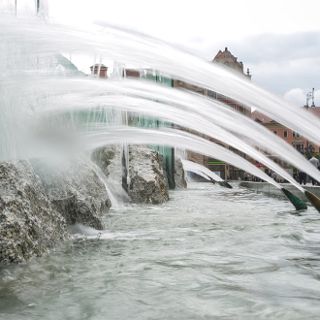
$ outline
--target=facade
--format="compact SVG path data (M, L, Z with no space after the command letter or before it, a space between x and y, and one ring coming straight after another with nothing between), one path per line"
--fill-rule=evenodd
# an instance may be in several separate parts
M320 154L320 146L316 145L305 138L298 133L273 120L262 114L258 112L253 112L251 116L253 120L255 120L291 145L301 153L308 157L315 154ZM320 107L313 106L315 107L304 107L307 111L311 113L320 119Z

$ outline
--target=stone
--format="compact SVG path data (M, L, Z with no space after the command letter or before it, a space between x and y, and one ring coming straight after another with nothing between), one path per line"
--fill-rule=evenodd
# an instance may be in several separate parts
M110 167L114 163L116 158L120 158L120 154L119 147L115 146L105 146L95 149L92 153L91 158L101 169L106 176L107 177L114 171L110 170L109 165ZM120 159L119 162L120 164Z
M136 203L146 203L159 204L169 200L168 188L162 165L163 161L162 156L157 152L145 146L129 146L129 180L128 193L132 201Z
M127 194L127 188L125 167L125 163L122 163L124 159L121 155L121 152L123 152L123 148L119 145L108 145L99 148L94 151L91 156L92 161L100 168L105 175L107 179L107 183L109 187L112 191L113 196L117 199L128 202L129 198Z
M175 174L174 176L175 180L175 184L176 188L181 189L187 188L186 176L181 159L176 159L175 162Z
M66 220L67 225L82 224L100 230L104 229L103 217L109 211L111 204L104 181L103 172L99 173L94 163L89 160L76 158L60 164L51 165L46 162L36 160L32 162L36 172L39 176L43 184L47 194L51 202L57 211L61 213Z
M68 237L66 229L66 222L63 216L58 212L52 206L38 177L35 173L31 165L28 161L0 162L0 264L19 263L24 262L35 256L40 256L55 245Z

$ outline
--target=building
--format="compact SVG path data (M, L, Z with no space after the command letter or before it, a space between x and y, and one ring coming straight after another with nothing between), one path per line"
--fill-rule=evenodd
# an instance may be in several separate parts
M251 118L259 123L268 129L291 145L301 153L308 157L312 155L320 153L320 146L316 145L305 138L298 133L273 120L257 111L256 111L252 113ZM313 107L304 106L305 110L311 113L320 119L320 107L313 106Z
M236 179L242 175L242 171L221 161L199 154L192 152L188 152L187 156L189 160L199 163L207 167L225 179ZM174 80L172 85L176 88L180 88L189 90L193 92L207 96L213 99L228 105L237 111L250 117L252 111L248 107L243 105L236 101L219 93L184 82L180 80ZM233 55L226 46L223 52L220 50L212 60L211 62L224 67L249 80L251 80L251 75L248 68L244 73L244 67L243 63L238 61L238 58ZM244 154L235 149L228 147L233 151L243 156ZM208 139L221 145L222 143L213 139Z
M222 65L232 70L237 72L240 75L242 75L246 77L251 80L251 75L248 67L246 73L244 73L244 67L243 62L239 62L237 57L236 57L229 51L227 47L225 47L224 51L219 50L219 51L213 59L212 62L215 63Z

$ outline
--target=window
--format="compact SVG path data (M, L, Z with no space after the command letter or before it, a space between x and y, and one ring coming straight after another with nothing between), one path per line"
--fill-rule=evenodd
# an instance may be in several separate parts
M299 133L298 133L294 131L293 132L293 137L298 137L296 138L300 137Z
M288 136L288 132L287 131L283 131L285 132L283 133L285 138L289 137Z

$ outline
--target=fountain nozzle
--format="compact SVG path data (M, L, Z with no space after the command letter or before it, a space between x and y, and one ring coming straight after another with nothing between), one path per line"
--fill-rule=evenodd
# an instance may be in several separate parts
M309 191L307 190L304 191L304 192L306 196L311 203L317 210L320 214L320 199L315 195Z
M306 210L307 208L307 206L305 202L296 196L291 193L291 192L284 188L281 188L281 190L292 204L293 204L297 211L298 210ZM319 209L320 207L320 199L318 199L319 201Z

